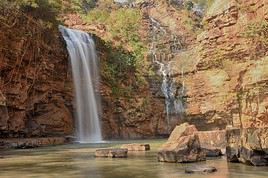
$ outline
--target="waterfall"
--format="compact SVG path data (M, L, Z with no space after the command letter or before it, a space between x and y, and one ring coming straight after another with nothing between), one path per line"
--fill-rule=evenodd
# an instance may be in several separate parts
M99 119L100 115L100 105L99 98L97 93L99 81L98 64L96 53L95 45L93 39L88 33L59 26L59 29L62 34L65 41L66 41L68 53L69 53L75 90L75 105L77 121L77 133L78 141L82 143L89 143L100 142L102 139Z
M170 122L170 116L173 114L179 115L182 119L185 110L183 102L183 95L185 91L185 86L183 78L183 74L184 72L182 67L182 83L175 82L173 78L172 79L171 74L172 56L178 53L182 49L183 45L179 37L170 33L155 19L149 16L148 20L149 20L151 36L151 44L150 51L152 58L152 62L159 67L158 73L162 76L162 81L161 90L165 98L165 106L167 117L167 123L169 128ZM164 43L165 47L162 47Z

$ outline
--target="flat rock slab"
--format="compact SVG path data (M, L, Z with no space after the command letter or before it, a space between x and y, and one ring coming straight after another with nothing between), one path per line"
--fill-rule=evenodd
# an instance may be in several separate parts
M58 145L66 143L66 139L63 137L45 137L41 138L19 138L21 139L16 138L4 139L0 139L0 150L1 148L3 149L12 148L21 149L34 148L43 146L54 145Z
M128 149L117 148L114 148L110 149L99 149L95 151L95 157L103 157L118 158L125 158L127 157Z
M123 149L128 149L128 151L146 151L150 150L150 145L148 144L139 144L133 143L135 144L125 144L120 147Z
M185 173L189 174L196 173L212 173L217 171L217 170L215 167L211 166L203 166L199 165L201 166L196 166L186 167L185 172Z

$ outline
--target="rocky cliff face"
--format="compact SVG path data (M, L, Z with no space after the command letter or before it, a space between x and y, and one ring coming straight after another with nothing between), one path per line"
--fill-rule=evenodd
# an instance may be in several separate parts
M150 78L146 77L147 80L140 86L133 70L128 70L121 76L116 77L115 80L119 81L119 86L111 85L109 80L105 76L105 69L110 61L109 60L114 58L112 55L120 55L124 53L122 50L115 47L110 48L103 40L96 38L96 45L98 54L100 61L100 68L102 76L101 89L103 115L102 118L102 130L104 138L108 139L115 138L152 138L165 136L169 135L169 131L164 111L164 99L156 96L155 90L159 91L160 84L153 85ZM127 51L125 55L131 55ZM111 50L113 51L112 53L108 52ZM115 60L119 60L121 59L115 58ZM153 82L159 81L157 80Z
M72 87L70 71L68 71L68 60L65 49L57 31L47 28L29 15L11 7L5 7L1 6L0 9L0 70L0 137L24 137L47 136L59 136L73 133L72 100Z
M157 42L157 51L156 56L165 62L170 62L170 78L176 87L174 93L183 107L183 113L172 115L173 122L168 126L165 110L165 98L161 92L161 76L145 76L146 81L142 86L137 84L135 73L130 70L115 79L119 81L119 86L113 87L105 76L105 68L114 54L129 53L110 45L96 37L98 54L100 58L102 77L101 91L103 106L102 130L105 138L147 138L168 135L176 125L186 121L197 126L197 130L206 130L223 129L228 125L248 127L257 127L268 126L268 52L268 31L268 24L267 0L216 0L208 9L204 17L181 8L174 7L163 0L155 1L147 0L139 6L143 18L143 25L140 30L140 35L150 46L155 38L159 37L158 28L152 36L152 20L165 30L164 38ZM30 16L10 9L1 7L0 17L0 50L0 137L21 137L66 135L73 133L74 127L72 113L72 89L71 74L68 70L67 54L57 31L45 28ZM98 37L103 37L108 33L104 26L88 24L75 15L69 14L62 18L67 26L95 33ZM149 51L145 60L151 62L151 69L158 71L160 67L151 61ZM181 44L174 50L178 43L178 38Z
M194 47L176 56L176 59L173 66L173 74L177 81L185 83L186 91L185 96L186 100L185 104L186 108L187 118L190 122L195 123L199 130L203 130L220 128L225 128L226 125L231 124L236 126L251 127L267 126L267 109L268 75L267 71L268 65L267 41L263 40L268 37L267 30L267 1L252 0L248 1L244 0L236 1L228 0L230 1L215 1L208 11L204 20L205 28L204 32L198 35L197 42ZM180 72L183 66L184 73Z
M130 138L151 138L167 136L170 132L165 115L164 110L165 109L163 97L159 97L158 95L160 88L160 79L155 79L145 76L146 80L141 83L137 80L135 69L131 68L127 68L121 69L121 72L115 70L112 79L107 69L115 66L120 65L120 60L125 60L121 57L131 58L133 54L129 51L117 46L117 45L108 43L102 39L107 33L105 27L106 26L86 23L78 14L67 14L69 15L64 15L63 20L65 24L71 28L73 28L89 32L95 34L94 38L96 45L97 53L100 63L100 71L101 77L100 90L102 110L102 119L101 117L102 133L104 139L121 138L125 139Z
M161 93L161 76L153 79L148 78L148 86L139 88L129 97L112 97L113 87L105 85L105 78L102 86L103 106L103 130L106 138L136 138L153 137L168 134L178 124L186 121L196 125L199 130L205 130L224 129L228 125L240 126L241 124L245 127L267 125L267 73L265 69L267 65L267 43L261 40L267 36L266 22L267 18L267 2L255 0L245 1L235 1L231 0L221 1L216 0L207 10L204 17L194 12L172 6L165 1L145 1L138 7L141 11L143 18L143 26L140 30L140 34L148 43L149 47L152 43L152 39L161 36L161 29L157 29L155 36L151 34L152 24L150 20L155 20L165 32L164 39L156 41L159 51L156 55L163 61L169 61L171 68L171 79L176 86L175 93L181 101L184 109L183 114L171 115L172 123L168 127L164 103L164 97ZM73 20L74 16L65 20L69 26L92 32L101 37L107 32L104 26L99 25L94 28L90 24L86 24L81 21ZM101 61L105 61L109 57L103 43L98 45ZM174 37L181 40L182 44L176 52L172 52L174 44ZM123 82L122 89L135 81L129 74L127 80ZM157 72L160 68L151 61L152 68ZM257 30L260 36L252 36L252 30Z

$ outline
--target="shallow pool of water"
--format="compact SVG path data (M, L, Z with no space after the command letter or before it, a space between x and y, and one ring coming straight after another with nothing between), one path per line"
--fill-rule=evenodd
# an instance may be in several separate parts
M187 164L169 163L162 163L157 161L156 153L160 145L166 141L164 140L138 140L134 141L113 141L109 143L93 144L77 144L47 147L35 149L17 150L9 150L2 153L3 157L0 161L0 177L8 178L27 177L50 177L63 178L67 177L74 178L84 177L91 178L204 178L268 178L268 167L254 167L241 164L227 163L225 158L210 159L204 162ZM94 152L97 148L112 147L117 147L125 143L149 143L151 146L151 151L143 152L129 152L128 158L119 159L113 158L94 158ZM214 166L219 170L215 173L209 174L184 174L184 167L197 164Z

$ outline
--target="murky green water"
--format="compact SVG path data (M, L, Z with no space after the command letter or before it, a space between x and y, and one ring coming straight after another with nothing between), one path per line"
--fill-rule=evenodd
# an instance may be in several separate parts
M163 163L157 162L156 156L157 148L166 140L145 140L141 141L130 141L133 143L150 143L152 150L145 153L143 152L129 152L128 157L123 159L101 158L94 158L94 152L96 148L113 146L114 147L119 146L123 143L129 143L126 141L117 141L107 144L68 145L26 150L11 150L3 152L4 158L0 159L0 177L11 178L40 177L50 177L63 178L67 177L74 178L78 177L97 178L204 178L202 177L211 178L268 178L268 167L255 167L239 164L228 164L224 158L209 160L205 162L190 164ZM188 175L184 173L184 167L195 164L217 166L218 172L210 174L194 174Z

